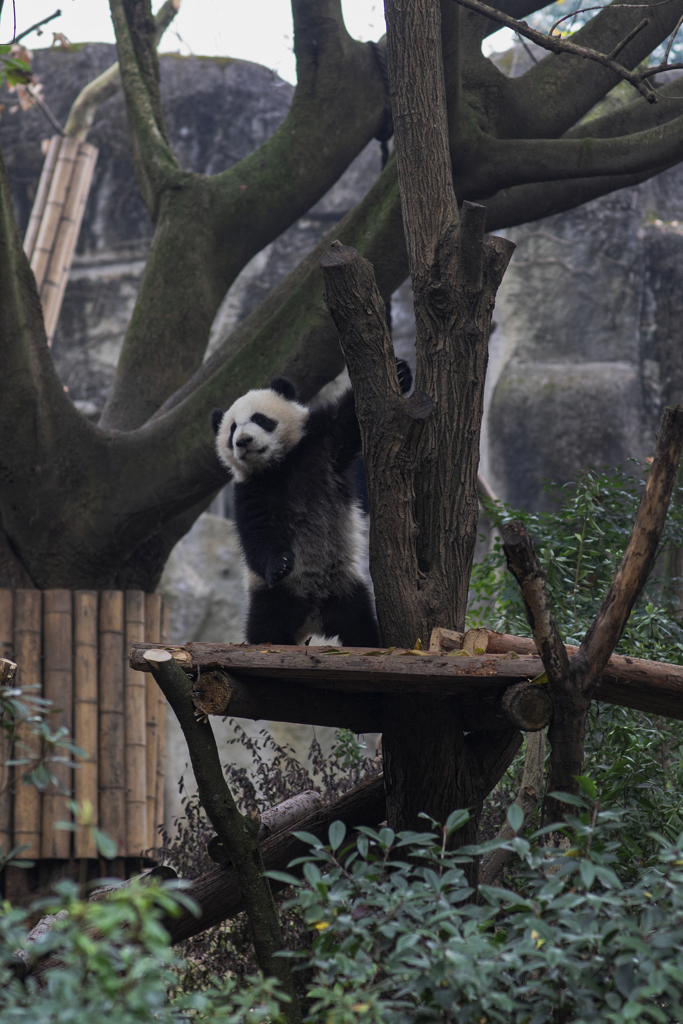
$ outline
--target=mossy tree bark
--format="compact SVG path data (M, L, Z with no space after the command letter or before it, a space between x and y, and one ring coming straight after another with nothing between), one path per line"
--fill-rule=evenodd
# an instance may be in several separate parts
M130 127L131 148L140 189L155 224L155 235L108 404L98 428L83 420L63 391L46 346L39 301L14 220L6 175L0 162L0 430L0 584L82 588L154 588L173 544L183 535L226 479L214 460L208 412L277 374L290 375L306 399L343 367L335 328L324 306L318 260L337 236L373 263L381 296L388 297L409 272L394 158L366 197L205 363L210 324L228 288L247 261L318 201L383 124L388 104L383 76L371 48L348 37L338 0L292 0L299 81L288 119L259 150L233 167L209 178L182 171L167 140L160 102L149 0L110 0ZM509 80L481 55L481 39L497 26L444 0L441 6L450 173L457 198L485 206L487 232L564 209L650 175L680 160L678 103L636 100L617 111L572 128L617 81L607 69L568 55L549 55L519 79ZM607 52L643 18L639 5L618 3L600 12L576 37ZM672 0L649 11L649 25L624 48L619 60L634 68L676 23L683 10L683 0ZM540 0L501 0L500 8L520 18L543 6ZM429 357L418 371L418 385L427 392L435 372ZM663 89L671 97L683 97L682 79ZM482 256L484 276L495 274L493 256ZM425 466L423 478L438 482L438 466ZM435 553L419 547L419 560L431 564ZM472 524L470 505L458 511ZM439 399L454 401L454 390Z

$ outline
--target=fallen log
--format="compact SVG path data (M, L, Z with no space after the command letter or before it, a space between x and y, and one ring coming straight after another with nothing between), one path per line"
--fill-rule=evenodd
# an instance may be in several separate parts
M190 883L185 892L199 905L201 913L199 919L184 909L180 917L166 920L164 924L170 934L172 943L177 943L194 935L239 913L243 908L234 872L223 867L217 867ZM385 801L383 776L379 775L359 784L330 806L318 808L297 821L293 830L309 832L326 842L330 824L339 819L351 830L361 825L376 827L385 817ZM289 869L290 861L309 852L307 844L298 839L288 830L269 837L261 846L263 860L266 870L286 870L297 876L301 871L301 865ZM286 887L284 882L271 880L271 888L275 893Z

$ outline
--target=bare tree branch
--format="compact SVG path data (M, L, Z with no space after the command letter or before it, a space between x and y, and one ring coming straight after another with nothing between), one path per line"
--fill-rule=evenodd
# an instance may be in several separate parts
M502 187L509 188L533 182L543 183L570 178L600 177L641 173L678 162L683 156L683 114L661 125L622 137L598 138L593 137L541 140L509 140L483 136L477 148L477 167L480 173L474 172L466 190L469 194L476 188L484 195L494 194Z
M275 954L283 948L281 931L271 889L263 874L264 868L258 841L258 824L240 814L224 777L214 735L208 722L199 722L195 716L186 675L172 657L165 652L155 652L155 660L150 659L151 671L176 715L186 740L201 803L222 844L229 852L251 928L257 960L262 971L279 979L292 1001L282 1010L291 1024L299 1024L301 1016L288 962Z
M683 447L683 405L664 409L655 455L630 538L619 569L598 613L573 660L574 670L584 694L590 696L604 670L636 601L652 569L665 521Z
M64 130L65 135L81 140L85 140L100 106L119 91L122 85L118 60L84 87L72 105ZM157 46L164 33L178 12L181 0L166 0L155 16L155 41Z
M182 175L165 134L158 95L154 85L138 63L138 53L126 14L126 4L130 0L110 0L111 14L117 40L117 46L128 115L131 152L138 182L142 196L153 220L157 218L161 190L177 182Z
M545 584L545 575L536 555L525 525L520 520L501 524L500 531L508 569L517 581L523 599L526 616L532 630L532 634L545 668L551 690L567 689L569 675L569 660L550 608L550 603Z
M517 20L497 11L480 0L452 0L466 8L500 23L547 50L556 54L565 53L592 60L606 67L616 75L633 85L648 101L653 103L657 101L656 93L640 72L632 72L618 62L612 54L605 54L595 49L577 44L559 36L552 36L528 26L525 22ZM628 36L611 51L618 53L630 40ZM646 27L650 22L646 20L639 23L638 32Z

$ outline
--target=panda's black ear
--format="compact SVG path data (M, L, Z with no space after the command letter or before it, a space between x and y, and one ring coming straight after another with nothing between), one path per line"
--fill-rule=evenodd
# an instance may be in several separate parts
M289 379L282 377L276 377L271 381L270 388L278 394L290 401L297 401L297 392L295 386Z
M224 415L223 411L217 408L213 408L211 415L211 422L214 435L217 435Z

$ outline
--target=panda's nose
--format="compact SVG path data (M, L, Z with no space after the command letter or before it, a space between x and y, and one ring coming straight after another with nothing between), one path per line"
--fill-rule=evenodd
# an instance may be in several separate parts
M252 441L253 441L253 437L248 435L242 435L235 441L237 448L247 448Z

